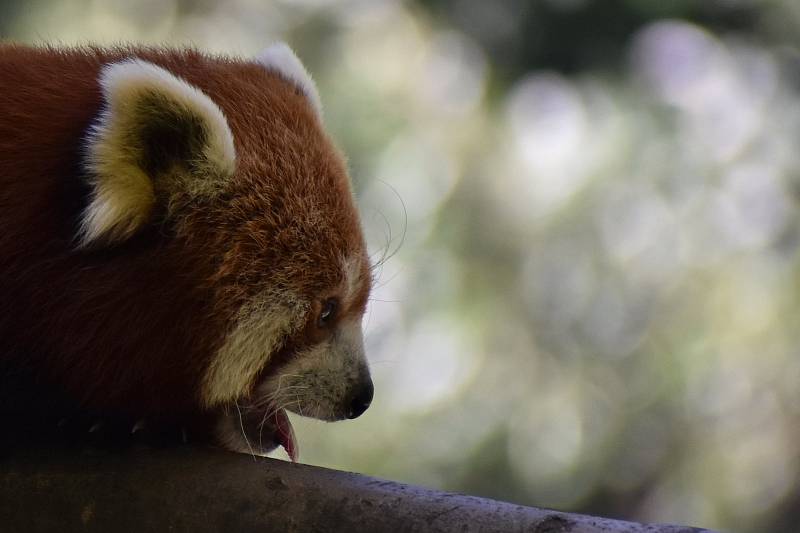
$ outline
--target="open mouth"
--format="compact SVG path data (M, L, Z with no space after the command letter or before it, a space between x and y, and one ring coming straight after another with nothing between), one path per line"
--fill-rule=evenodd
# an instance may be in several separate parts
M278 444L283 447L292 462L296 462L299 455L299 451L293 428L284 409L276 409L273 417L276 430L275 437Z
M229 448L239 452L248 453L267 454L278 446L283 447L292 462L297 462L299 455L299 450L295 433L284 408L279 408L272 405L260 406L239 403L235 409L228 410L223 416L220 436Z

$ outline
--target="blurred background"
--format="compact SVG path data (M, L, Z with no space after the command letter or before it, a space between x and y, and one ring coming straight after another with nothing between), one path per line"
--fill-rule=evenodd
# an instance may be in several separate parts
M206 50L251 56L277 38L290 42L320 84L328 127L348 155L378 279L365 324L377 392L373 407L359 420L334 425L294 418L303 462L520 503L643 521L683 523L738 532L791 532L800 518L800 345L795 338L800 320L800 209L800 2L772 0L502 0L189 1L179 0L44 2L0 2L0 36L26 42L121 42L192 44Z

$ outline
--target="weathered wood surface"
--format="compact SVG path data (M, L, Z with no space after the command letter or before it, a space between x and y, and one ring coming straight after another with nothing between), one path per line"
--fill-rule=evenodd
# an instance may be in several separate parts
M669 525L646 525L532 508L475 497L452 494L344 472L192 446L136 446L113 448L24 446L0 451L0 531L5 533L70 532L224 532L228 533L277 532L484 532L588 533L592 532L661 533L689 533L709 530Z

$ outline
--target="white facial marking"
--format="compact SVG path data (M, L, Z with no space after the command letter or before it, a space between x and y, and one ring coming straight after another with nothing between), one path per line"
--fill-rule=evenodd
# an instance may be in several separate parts
M269 356L277 349L285 336L300 323L301 310L273 309L251 304L243 309L235 327L228 335L206 371L202 387L201 400L206 407L232 402L244 396L250 390L257 375L268 361Z
M228 175L234 171L236 159L232 135L226 119L217 105L205 94L184 80L153 64L139 59L130 59L104 66L99 80L105 101L105 106L88 136L87 145L89 154L87 164L93 190L91 201L83 216L80 229L81 244L86 245L98 239L121 240L128 237L147 221L155 201L155 195L152 180L140 166L140 146L131 146L131 138L141 126L140 110L136 105L144 95L158 95L164 106L173 112L201 118L205 125L206 142L197 158L203 161L209 174Z
M322 107L320 98L315 84L300 60L286 43L280 42L268 47L257 56L256 60L268 69L276 72L288 81L296 85L307 96L318 116L322 118Z
M361 263L359 257L355 256L343 260L343 270L345 278L345 300L350 301L355 295L360 285L363 281L361 277Z
M361 321L357 319L341 324L332 338L295 354L290 362L261 386L257 392L258 397L268 399L270 404L287 409L301 415L326 420L337 420L345 417L349 408L348 399L354 388L369 374L364 351Z

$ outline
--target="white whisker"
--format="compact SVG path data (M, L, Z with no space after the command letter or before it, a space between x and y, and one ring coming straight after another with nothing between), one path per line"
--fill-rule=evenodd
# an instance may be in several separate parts
M237 410L238 414L240 427L242 435L247 445L254 460L256 460L256 456L247 436L243 423L243 419L242 414L238 401L235 401L234 404Z

